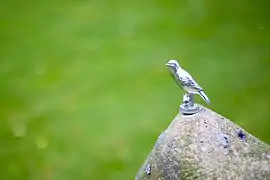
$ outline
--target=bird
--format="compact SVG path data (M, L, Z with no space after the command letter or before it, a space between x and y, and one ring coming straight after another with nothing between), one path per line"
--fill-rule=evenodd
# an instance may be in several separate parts
M212 103L211 102L210 100L204 92L202 87L197 83L187 71L182 68L176 60L169 60L166 64L171 74L174 78L176 82L178 85L179 86L189 94L197 94L208 104Z

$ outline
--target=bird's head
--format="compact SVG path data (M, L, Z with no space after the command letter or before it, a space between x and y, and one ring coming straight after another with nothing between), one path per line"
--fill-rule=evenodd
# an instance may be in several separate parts
M173 70L176 70L180 68L180 67L179 63L175 60L169 60L166 65L167 67Z

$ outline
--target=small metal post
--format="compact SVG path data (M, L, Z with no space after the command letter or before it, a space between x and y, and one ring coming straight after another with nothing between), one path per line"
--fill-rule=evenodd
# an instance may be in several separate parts
M183 102L180 106L180 112L185 115L191 115L196 113L199 112L200 109L198 105L194 103L194 94L190 93L186 94L185 94L183 98Z

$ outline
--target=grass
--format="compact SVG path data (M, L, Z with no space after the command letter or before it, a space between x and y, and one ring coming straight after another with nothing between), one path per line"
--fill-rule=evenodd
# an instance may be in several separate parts
M183 67L190 72L205 90L212 102L211 108L234 121L265 142L270 143L269 129L270 83L269 75L270 61L270 29L267 1L218 1L214 3L207 1L137 1L133 2L121 1L59 1L9 1L5 0L0 2L0 46L0 93L0 137L0 156L2 164L0 169L1 179L53 179L57 180L82 179L133 179L160 133L165 129L177 112L182 98L182 92L174 83L164 65L167 59L178 59ZM201 99L197 98L198 102L203 103Z

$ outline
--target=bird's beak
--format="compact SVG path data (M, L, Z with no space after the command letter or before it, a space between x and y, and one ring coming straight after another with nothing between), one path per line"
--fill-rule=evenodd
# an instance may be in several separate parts
M166 66L170 66L170 64L168 63L166 63Z

